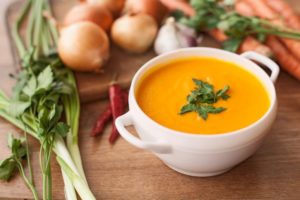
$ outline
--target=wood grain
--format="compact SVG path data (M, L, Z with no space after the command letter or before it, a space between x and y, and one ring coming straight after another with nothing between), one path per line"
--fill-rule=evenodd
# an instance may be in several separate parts
M151 153L134 148L122 139L118 140L114 146L110 146L108 142L108 135L111 130L108 126L102 137L90 138L89 133L96 118L106 105L106 100L82 105L80 128L80 145L85 169L90 187L98 199L139 200L139 199L150 200L173 199L171 200L194 199L213 200L217 199L230 200L238 200L242 199L253 200L271 199L276 200L300 200L300 112L300 83L283 72L280 76L276 85L279 102L279 107L277 119L264 144L256 154L227 173L219 176L208 178L197 178L185 176L173 171L167 167ZM18 199L30 199L31 195L19 176L15 176L9 183L0 182L0 198L7 200ZM11 62L6 60L9 56L6 51L4 35L3 27L0 27L1 75L0 88L4 87L8 91L7 85L12 85L7 75L10 71ZM1 119L0 124L0 160L9 154L6 144L7 132L22 134L17 129ZM63 184L59 167L53 159L53 192L55 200L64 199ZM32 159L35 166L35 181L41 194L41 176L37 161L39 144L31 137L30 144L32 152ZM290 1L296 6L299 0ZM4 5L3 1L1 0L0 5Z

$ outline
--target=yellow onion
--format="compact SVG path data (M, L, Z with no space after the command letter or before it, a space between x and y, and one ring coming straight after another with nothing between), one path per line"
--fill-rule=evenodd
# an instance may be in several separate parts
M137 53L142 53L149 49L153 42L157 33L158 28L155 20L150 16L146 14L142 13L132 14L125 15L115 21L112 26L111 33L112 40L118 45L122 48L130 52Z
M103 29L91 22L79 22L66 27L61 30L61 34L58 43L58 51L59 55L64 63L70 68L76 71L98 71L103 65L109 57L109 41L107 36Z
M157 22L160 23L165 16L167 11L167 8L159 1L161 0L127 0L125 5L124 12L127 13L145 13L154 17Z
M125 1L127 0L87 0L87 2L92 3L96 3L101 5L107 8L113 15L115 17L119 16L121 12L122 11L125 4Z
M82 21L89 21L95 23L106 31L109 31L113 21L113 19L112 15L109 10L106 9L106 8L99 4L91 4L84 2L74 6L67 14L64 19L64 26L68 26L75 23Z

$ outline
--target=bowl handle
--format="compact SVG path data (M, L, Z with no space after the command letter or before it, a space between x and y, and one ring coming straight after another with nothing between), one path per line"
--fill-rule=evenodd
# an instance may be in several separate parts
M258 53L251 51L247 51L249 52L242 53L241 56L247 59L255 61L264 65L271 71L271 74L270 79L271 79L273 83L275 83L278 77L279 73L279 67L274 61L269 58Z
M132 135L125 127L126 126L133 125L133 121L129 111L127 113L117 118L115 122L116 127L122 137L130 143L135 146L139 148L152 151L156 153L162 154L166 154L171 153L171 145L167 144L166 143L162 141L152 142L146 142Z

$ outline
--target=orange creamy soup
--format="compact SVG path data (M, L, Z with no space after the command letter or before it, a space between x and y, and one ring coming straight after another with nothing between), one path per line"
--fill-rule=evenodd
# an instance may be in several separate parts
M252 73L247 71L235 64L217 59L208 57L192 57L188 58L180 59L154 67L143 75L138 84L135 93L138 104L145 114L158 123L171 129L188 133L201 134L219 134L234 131L245 127L253 123L262 117L267 111L270 105L270 100L265 88L262 84ZM227 94L231 97L226 100L220 100L213 104L213 106L227 108L223 112L215 114L209 114L206 120L202 118L195 112L189 112L185 114L179 114L180 110L187 102L187 97L195 88L195 84L192 80L192 78L201 80L213 85L215 90L221 89L228 85L230 88Z

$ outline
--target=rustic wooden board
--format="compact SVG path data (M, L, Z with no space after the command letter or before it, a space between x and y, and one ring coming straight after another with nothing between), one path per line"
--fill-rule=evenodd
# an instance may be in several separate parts
M281 73L276 86L278 94L279 104L278 117L265 143L259 151L253 156L227 173L219 176L208 178L197 178L185 176L173 171L167 167L151 153L134 148L122 139L119 139L113 147L108 144L109 126L103 136L95 139L88 136L92 126L96 118L106 105L106 101L90 103L82 105L80 128L80 146L87 178L92 190L98 199L139 200L139 199L150 200L170 199L174 200L189 199L197 199L212 200L216 199L231 200L247 199L252 200L268 199L281 200L300 200L300 112L300 83L285 73ZM1 70L0 77L0 88L4 88L8 93L13 81L7 77L8 73L13 72L12 64L8 50L8 45L5 35L4 27L0 25L0 51L1 55L0 64ZM31 199L31 195L19 176L15 176L9 183L0 182L0 199L6 200L19 199ZM4 120L0 119L0 159L4 158L9 154L6 144L7 133L23 134ZM64 199L63 184L59 168L53 158L53 192L55 200ZM38 142L31 138L30 145L34 166L36 184L41 194L41 177L38 165ZM10 0L0 0L0 13L4 11L2 6ZM288 0L298 6L298 0Z

